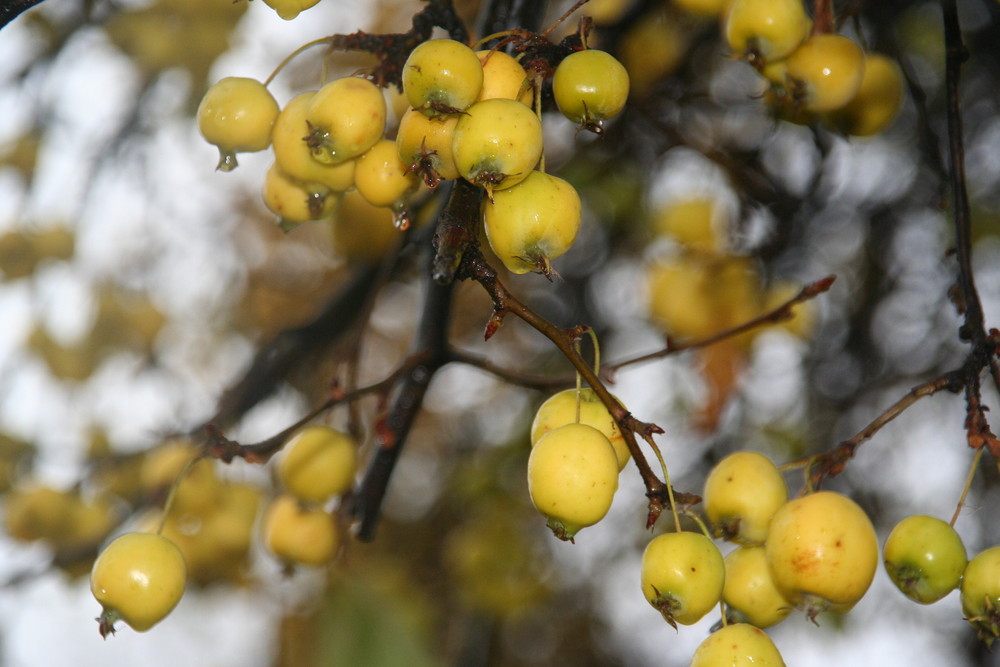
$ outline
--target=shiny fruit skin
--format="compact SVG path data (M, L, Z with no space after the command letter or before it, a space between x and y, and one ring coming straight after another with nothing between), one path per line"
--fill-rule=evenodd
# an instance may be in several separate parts
M264 0L265 4L274 9L278 16L285 20L289 21L297 17L301 12L318 4L319 0Z
M477 55L465 44L451 39L434 39L422 43L411 52L402 69L402 86L411 106L428 116L448 115L463 112L477 99L483 84L483 68Z
M482 50L475 53L482 64L484 77L482 87L476 101L499 98L516 100L530 107L533 99L533 91L525 71L521 65L515 58L504 52L491 50Z
M777 586L787 598L797 606L804 607L812 617L824 610L847 611L865 595L873 579L879 558L877 536L869 518L861 507L844 495L828 491L820 491L789 501L776 512L769 527L765 548L772 576Z
M579 196L574 187L564 180L539 171L533 171L527 178L513 187L493 192L493 202L484 202L484 225L489 244L497 256L511 272L519 274L535 271L548 275L551 261L565 253L574 243L581 221L582 209Z
M865 67L865 55L860 46L849 38L836 34L819 34L811 37L786 59L786 77L795 102L808 112L825 112L841 108L851 101L859 91L863 79Z
M728 625L714 632L699 645L692 658L691 667L785 667L784 661L771 639L759 627L741 623Z
M324 186L317 184L308 184L297 181L284 174L276 165L272 165L266 173L262 193L265 206L279 218L279 225L287 230L304 223L330 217L335 209L338 199L337 195Z
M964 571L961 587L961 593L963 612L968 618L984 614L988 607L995 609L1000 608L1000 546L992 546L982 551L969 561Z
M885 55L874 53L868 53L865 59L864 74L857 93L846 105L825 115L823 119L828 126L844 134L854 136L871 136L879 133L889 127L898 115L903 103L904 95L904 83L902 73L897 63Z
M572 423L553 429L540 438L531 451L527 466L528 486L531 499L537 510L548 519L549 526L560 539L572 539L580 529L598 523L609 510L618 487L618 464L613 448L605 435L589 425Z
M629 90L629 78L625 67L609 53L593 49L587 49L570 54L557 66L552 83L553 94L559 110L570 120L585 127L596 125L619 114L627 101Z
M277 103L264 85L255 79L240 77L226 77L211 86L205 94L197 111L198 127L203 137L210 143L218 147L220 152L219 170L229 171L237 166L235 154L239 152L256 152L266 149L270 144L271 130L279 111Z
M353 438L338 430L322 425L312 425L299 430L285 446L279 462L277 472L280 481L287 491L302 501L322 502L336 495L340 495L351 488L357 468L357 445Z
M733 541L745 545L763 545L772 516L788 500L787 485L775 465L764 454L748 451L739 451L727 456L714 466L707 476L703 491L704 509L717 537Z
M749 546L739 548L729 553L725 559L725 582L723 592L723 598L730 613L735 612L740 619L759 628L766 628L777 624L788 616L793 606L784 596L774 583L763 546Z
M315 183L326 187L333 191L345 191L354 186L356 160L349 160L336 164L322 164L312 158L311 152L304 139L310 132L306 114L316 91L309 91L298 95L288 102L279 114L272 131L272 146L275 158L275 163L282 172L293 180L303 183Z
M643 593L652 606L657 609L672 626L694 624L719 603L723 592L725 569L723 557L714 543L703 534L691 532L676 532L659 535L647 544L642 557L641 584Z
M104 610L100 620L102 637L112 632L115 620L121 619L138 632L147 631L171 612L183 595L186 578L186 566L182 555L174 544L160 534L132 532L120 536L106 546L94 563L90 577L91 591Z
M282 494L273 500L265 514L263 526L264 541L268 549L282 560L291 563L315 566L323 565L333 559L339 545L339 538L333 517L325 511L302 506L298 500L287 494Z
M416 175L408 169L408 165L403 163L398 154L395 140L382 139L357 159L354 175L355 186L365 199L375 206L391 206L399 201L417 185Z
M457 179L460 175L456 165L452 148L455 129L458 122L458 115L439 119L429 118L417 110L411 108L404 113L400 121L396 138L397 152L401 160L411 170L423 175L425 183L430 187L434 187L442 180Z
M930 604L942 598L958 587L967 563L967 553L960 537L951 525L935 517L923 515L912 515L897 523L887 538L883 547L883 559L886 570L893 582L907 597L921 604Z
M531 428L530 439L533 446L545 434L555 428L577 421L577 408L579 405L579 422L596 428L608 438L615 451L619 469L622 470L630 459L630 453L616 422L595 392L589 388L579 390L573 389L564 390L551 396L537 409Z
M730 48L739 56L748 58L757 68L762 68L769 62L783 59L792 53L806 39L811 28L811 22L804 9L802 0L733 0L725 17L723 31Z
M313 96L306 113L306 119L312 129L308 142L313 159L325 164L338 164L362 154L382 138L386 126L387 106L382 90L370 81L357 77L344 77L327 83Z
M454 131L452 148L456 166L460 175L468 181L485 187L488 191L508 188L526 179L533 171L541 156L543 145L542 127L537 115L528 107L514 100L500 99L490 99L474 103L459 119Z

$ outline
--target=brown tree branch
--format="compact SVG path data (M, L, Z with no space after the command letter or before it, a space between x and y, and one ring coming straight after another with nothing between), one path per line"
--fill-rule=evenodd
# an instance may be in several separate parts
M837 277L832 275L806 285L794 296L778 306L742 324L721 331L705 338L682 342L678 342L668 337L666 345L663 349L606 366L609 376L624 367L666 357L686 350L705 347L763 326L782 322L794 318L794 306L812 299L829 290Z

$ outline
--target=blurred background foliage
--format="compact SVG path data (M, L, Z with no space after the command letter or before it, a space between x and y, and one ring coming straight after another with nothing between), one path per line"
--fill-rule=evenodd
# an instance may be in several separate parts
M66 590L77 590L98 545L120 525L142 525L162 502L166 479L141 470L177 470L154 459L164 438L204 424L263 344L312 320L343 286L393 252L397 236L384 212L345 208L334 222L283 233L259 201L265 158L247 154L234 174L215 174L213 150L199 138L191 117L208 84L225 75L264 77L297 45L333 32L402 32L421 3L407 0L323 1L294 22L284 23L262 2L218 0L47 0L0 31L0 308L0 485L3 495L7 591L30 608L32 580L54 576ZM766 83L745 63L728 57L717 17L695 14L691 0L593 0L580 11L594 18L592 45L615 52L630 72L633 96L600 140L547 113L546 163L578 188L586 217L578 244L554 265L563 280L507 276L512 290L558 326L588 323L598 332L607 363L663 348L665 332L680 340L704 336L758 315L811 281L836 274L835 288L798 310L798 319L722 343L618 370L612 389L638 418L664 426L661 442L677 489L698 493L708 467L731 450L751 447L784 462L824 450L852 435L910 388L960 364L959 318L949 296L955 277L944 156L946 130L942 27L938 3L909 0L835 1L842 31L899 62L909 81L903 109L889 129L875 137L847 138L824 127L779 120L765 98ZM647 538L641 483L628 467L611 514L572 545L555 542L529 503L524 476L531 416L547 393L502 381L473 366L450 365L436 376L393 483L376 541L349 541L325 578L305 571L287 577L256 544L235 536L227 548L211 536L252 534L256 507L272 492L269 472L260 466L214 464L201 481L210 500L190 511L196 523L176 526L203 597L237 586L281 603L252 609L275 619L252 665L542 665L685 664L704 631L667 629L638 593L638 555ZM939 395L918 404L876 438L831 486L849 492L871 513L881 534L905 513L951 516L971 454L964 444L962 402ZM421 309L420 265L409 252L388 263L367 317L346 337L289 373L277 393L223 425L235 440L260 440L283 429L324 397L333 379L355 374L359 385L385 377L405 356ZM813 628L795 618L773 632L789 664L827 664L835 657L893 655L878 664L923 664L941 654L947 664L993 664L963 624L954 597L930 609L911 609L879 585L851 615ZM1000 3L964 0L958 3L970 57L963 68L962 103L978 282L990 324L1000 311ZM546 341L513 317L489 344L481 339L491 305L479 285L461 284L451 328L452 344L517 373L568 379L570 367ZM271 88L281 104L326 77L373 65L366 55L308 53L278 77ZM957 524L971 552L1000 540L1000 528L987 509L996 499L996 468L990 460L975 479L970 508ZM372 444L371 425L384 406L369 398L329 418ZM684 222L709 206L719 239L686 238ZM491 2L455 3L475 35ZM10 665L26 654L17 635L3 632ZM550 2L542 25L554 21L571 3ZM557 38L578 28L575 15L554 31ZM78 621L90 631L92 613L81 605Z

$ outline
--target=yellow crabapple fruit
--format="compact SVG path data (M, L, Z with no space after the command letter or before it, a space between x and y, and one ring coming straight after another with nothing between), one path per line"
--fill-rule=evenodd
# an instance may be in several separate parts
M573 245L581 223L581 201L574 187L564 180L540 171L532 171L526 179L512 187L493 192L492 200L484 202L484 227L489 244L497 256L512 273L521 274L534 270L548 276L552 273L550 261L562 255Z
M528 486L531 499L537 510L548 519L548 525L559 539L571 540L580 529L596 524L605 516L611 505L618 486L618 463L609 439L598 430L585 424L572 423L554 429L541 437L531 450L527 466Z
M942 598L958 587L967 564L967 553L961 538L952 526L941 519L925 515L913 515L903 519L892 529L883 546L883 561L889 577L904 595L920 604L930 604Z
M197 110L198 126L204 138L219 149L220 157L217 170L230 171L237 166L236 153L262 151L270 145L272 127L279 113L278 104L264 85L255 79L240 77L226 77L211 86L206 92Z
M694 15L710 17L723 17L732 0L672 0L673 5L684 11Z
M287 176L274 164L266 172L262 192L263 199L267 208L279 218L278 225L287 231L307 222L328 218L333 214L340 195L317 183L303 183Z
M669 236L685 247L704 252L716 252L724 248L728 221L721 207L713 198L706 196L693 196L674 200L661 207L654 215L653 223L656 233Z
M613 56L602 50L586 49L572 53L560 62L553 75L552 90L558 108L568 119L587 129L600 133L604 121L618 115L624 107L629 94L629 78L625 67Z
M786 667L783 659L773 642L764 631L754 625L739 623L723 627L709 635L697 648L692 658L691 667Z
M357 468L357 445L354 438L338 430L322 425L311 425L300 430L288 441L280 458L277 471L279 479L286 490L300 500L322 502L333 496L342 494L351 488Z
M405 112L400 120L396 138L397 151L400 159L412 171L419 173L428 187L434 188L443 180L457 179L460 175L456 166L452 147L455 129L458 122L458 116L452 116L439 119L427 117L415 109L411 108Z
M336 255L351 263L361 263L374 262L383 258L400 236L399 229L395 226L393 212L390 208L373 206L356 189L344 194L330 220L331 245Z
M1000 634L1000 546L992 546L979 553L970 560L964 571L960 589L962 610L965 618L976 630L980 639L990 645Z
M583 388L579 390L569 389L556 393L545 400L536 412L531 428L530 439L533 446L544 435L553 429L567 424L577 422L591 426L602 432L609 440L614 449L620 472L630 459L630 453L616 422L595 392L589 388Z
M483 68L478 57L466 44L450 39L434 39L422 43L411 52L402 69L402 86L411 106L429 116L449 115L463 112L477 99L483 84Z
M745 546L730 552L725 558L725 580L723 592L723 599L730 614L759 628L770 627L784 620L789 614L793 606L784 596L774 583L763 546Z
M813 618L822 611L848 611L865 595L874 577L879 555L877 536L869 518L862 508L849 498L836 492L820 491L789 501L777 511L771 521L765 544L766 554L773 579L786 598Z
M820 34L811 36L786 58L786 77L795 104L810 112L827 112L845 106L859 91L865 68L865 55L860 46L848 37L836 34Z
M392 206L417 185L416 176L400 158L395 141L383 139L356 159L354 178L356 189L371 203L376 206Z
M745 545L763 544L772 516L788 499L786 483L774 463L761 453L749 451L739 451L728 455L716 464L708 474L703 490L704 508L707 517L712 525L715 536Z
M641 575L641 585L643 593L651 605L659 611L670 625L676 628L676 624L689 625L696 623L718 604L722 596L725 572L724 560L716 545L703 534L691 532L676 532L659 535L648 543L642 556Z
M309 91L298 95L288 102L279 114L272 131L272 146L277 167L283 173L293 180L303 183L316 183L336 192L346 191L354 186L356 160L348 160L335 164L323 164L312 158L312 153L305 140L310 131L306 116L307 111L316 91Z
M691 31L685 28L682 21L677 20L677 15L666 6L655 6L639 18L625 33L621 40L618 55L629 76L630 93L635 97L644 97L659 83L675 72L687 55L692 36Z
M805 11L802 0L733 0L724 19L723 32L730 47L738 56L746 58L759 69L769 62L783 59L793 52L806 39L811 28L811 22Z
M485 187L488 192L513 186L525 179L532 173L542 154L543 142L542 127L537 115L528 107L514 100L502 99L490 99L474 103L459 119L454 131L452 149L456 166L460 175L468 181Z
M343 77L327 83L314 94L306 111L306 120L310 128L307 140L313 158L323 164L338 164L362 154L382 138L386 126L387 106L382 90L372 82L358 77Z
M170 613L181 599L185 588L186 570L184 559L177 547L168 539L158 534L134 532L119 536L107 545L94 562L90 578L91 592L104 609L99 619L101 636L105 637L114 631L114 622L122 620L135 630L141 632L147 631Z
M329 562L335 555L340 542L333 516L321 509L305 507L291 495L283 494L273 500L265 513L263 526L264 542L271 552L288 563L318 566Z
M43 539L55 539L67 530L68 518L72 504L71 494L45 485L33 485L14 489L4 498L3 509L3 527L7 535L21 541L33 541Z
M902 73L897 63L885 55L874 53L867 53L865 60L864 73L858 91L847 104L824 115L822 120L830 127L843 134L855 136L870 136L880 133L892 124L901 109L904 97L904 85Z
M284 20L291 20L295 18L303 11L315 6L320 0L264 0L265 4L272 8Z
M533 96L533 91L525 71L521 65L515 58L504 52L493 50L483 50L475 52L483 67L483 84L476 101L498 98L516 100L531 107Z
M799 338L808 338L816 328L817 311L815 303L811 300L795 304L792 308L792 314L790 318L779 321L773 325L783 328L789 333ZM801 291L802 286L791 281L781 281L773 284L765 291L762 307L765 312L770 311L780 306L794 297Z

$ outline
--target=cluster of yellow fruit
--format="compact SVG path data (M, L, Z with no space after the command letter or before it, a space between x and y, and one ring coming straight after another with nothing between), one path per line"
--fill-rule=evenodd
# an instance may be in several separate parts
M419 187L418 174L431 189L443 180L462 178L485 189L484 224L489 242L504 265L515 273L550 272L549 262L570 248L580 226L581 202L573 186L538 169L544 140L539 115L532 107L535 89L518 61L504 52L485 50L477 53L461 42L439 38L419 44L409 56L402 69L402 90L410 106L401 118L394 139L386 137L386 102L382 90L366 79L348 76L328 83L318 91L299 94L281 110L264 85L253 79L232 77L221 80L207 91L198 112L199 129L207 140L220 148L219 170L235 168L236 154L273 148L276 161L266 176L263 191L265 203L287 229L308 221L331 218L344 193L354 189L373 206L393 208L403 219L406 199ZM628 94L628 78L623 67L606 52L588 49L571 54L558 65L553 76L553 95L562 113L582 126L599 132L604 121L622 111Z
M700 340L744 323L778 306L797 293L799 287L785 280L765 287L753 260L729 250L728 235L733 222L720 202L710 194L671 198L652 212L652 231L657 239L672 240L670 251L657 254L645 267L649 316L652 322L676 341ZM708 390L696 423L709 430L713 428L737 381L754 337L759 329L696 350L696 357ZM792 318L781 322L780 326L796 337L808 337L813 327L814 317L813 304L806 302L796 306Z
M873 136L888 127L897 116L903 102L903 77L897 64L884 55L866 52L854 40L836 33L810 34L813 25L800 0L732 0L724 17L723 29L727 43L734 53L750 62L771 84L768 96L778 116L800 123L822 122L838 132L858 136Z
M529 494L535 507L547 520L549 527L559 539L572 541L579 530L597 523L607 514L618 487L618 476L630 458L630 453L615 420L592 389L569 389L551 396L539 408L532 423L530 439L532 447L527 466Z
M178 440L161 445L144 459L139 475L146 497L151 502L164 501L164 509L151 512L140 519L137 532L128 532L112 540L95 560L91 572L91 590L103 609L99 619L102 636L114 632L114 623L120 619L137 631L146 631L167 616L178 603L188 581L203 584L220 581L245 582L262 493L256 485L224 481L216 475L214 461L198 458L198 450L190 441ZM260 535L267 549L289 568L296 565L319 566L332 561L340 544L336 519L328 505L352 487L357 467L357 447L353 439L337 430L315 424L301 429L287 442L275 470L281 490L263 514ZM31 526L38 526L39 511L29 512L23 507L8 510L7 525L16 531L31 518ZM90 543L95 547L116 525L110 522ZM55 492L30 495L35 508Z
M654 538L643 553L642 588L647 600L672 624L695 624L721 601L725 603L728 618L738 627L767 628L780 622L795 608L813 617L824 611L847 612L861 599L870 586L879 559L876 532L864 511L848 497L829 491L816 492L788 501L785 481L770 459L758 453L746 451L728 455L710 471L704 486L704 509L714 535L740 546L724 558L716 544L704 534L691 532L665 533ZM740 649L770 664L783 664L766 634L747 629L725 631L741 637L748 644ZM713 653L729 644L711 636L698 651Z

